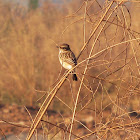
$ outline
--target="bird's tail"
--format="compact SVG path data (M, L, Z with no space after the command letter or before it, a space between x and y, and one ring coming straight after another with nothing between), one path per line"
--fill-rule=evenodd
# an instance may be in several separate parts
M78 79L76 74L73 74L72 77L73 81L77 81Z

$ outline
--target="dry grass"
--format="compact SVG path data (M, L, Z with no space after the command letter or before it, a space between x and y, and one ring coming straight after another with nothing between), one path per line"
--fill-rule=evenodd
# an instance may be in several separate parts
M0 37L0 76L1 102L5 102L10 103L15 102L19 104L30 105L37 105L37 99L46 93L42 99L43 103L40 105L40 109L31 126L27 140L29 140L37 127L41 122L47 124L45 133L53 139L59 139L54 136L61 135L61 139L136 139L140 139L140 123L137 117L140 116L140 88L139 84L140 80L140 53L139 45L140 43L140 25L138 8L140 4L135 2L109 1L104 2L91 0L92 1L74 2L69 3L59 9L56 4L47 3L40 9L22 14L18 8L12 11L9 5L5 5L1 4L0 13L0 22L1 28ZM64 69L60 73L61 67L57 59L58 51L55 46L63 42L70 44L72 49L78 57L77 73L79 81L74 83L71 79L70 71L63 76ZM48 108L56 110L61 115L55 121L44 114ZM83 130L77 128L82 124ZM131 118L135 111L136 116ZM8 15L5 18L4 14ZM67 79L67 75L70 75Z

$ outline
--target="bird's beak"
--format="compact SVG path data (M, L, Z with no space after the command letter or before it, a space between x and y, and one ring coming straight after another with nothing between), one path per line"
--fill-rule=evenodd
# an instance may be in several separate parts
M58 48L59 48L59 46L55 46Z

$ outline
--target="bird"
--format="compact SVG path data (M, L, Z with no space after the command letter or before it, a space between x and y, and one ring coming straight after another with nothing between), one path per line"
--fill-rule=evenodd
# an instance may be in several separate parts
M70 47L71 46L65 43L64 43L59 46L56 47L59 48L59 55L58 55L60 63L65 69L69 70L76 66L77 64L77 60L73 52L71 51ZM75 73L75 68L72 72L72 77L73 81L77 81L78 79L76 74Z

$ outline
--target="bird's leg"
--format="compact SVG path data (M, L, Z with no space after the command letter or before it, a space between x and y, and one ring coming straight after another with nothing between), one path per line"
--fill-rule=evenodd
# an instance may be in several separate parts
M63 76L69 71L70 70L66 70ZM66 80L68 77L69 76L66 76Z

